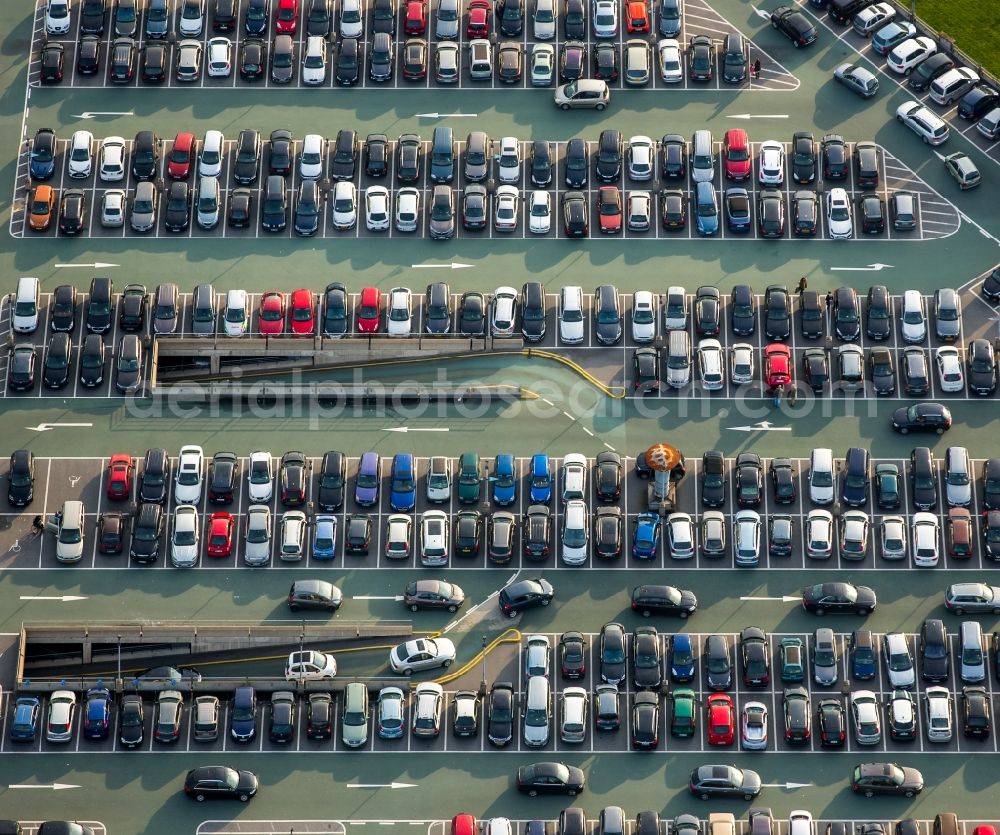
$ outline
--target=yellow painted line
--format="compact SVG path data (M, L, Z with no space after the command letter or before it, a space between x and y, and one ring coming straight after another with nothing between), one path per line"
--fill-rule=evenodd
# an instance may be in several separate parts
M501 644L512 643L520 643L523 635L517 628L508 628L478 653L468 662L460 668L434 680L439 684L444 685L464 675L483 662L484 657ZM417 686L411 683L411 688Z
M612 387L607 386L576 363L561 355L542 349L527 348L522 350L521 355L529 358L540 357L552 360L569 368L610 398L615 399L624 399L627 393L625 387L618 386Z

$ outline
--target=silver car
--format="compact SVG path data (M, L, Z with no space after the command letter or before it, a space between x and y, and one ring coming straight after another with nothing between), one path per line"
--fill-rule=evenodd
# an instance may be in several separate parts
M271 555L271 511L267 505L255 504L248 507L245 531L245 541L244 560L248 566L264 566L269 564Z
M556 106L563 110L578 109L595 109L602 112L610 103L610 91L606 82L602 80L583 78L560 86L555 89L554 102Z
M569 743L581 743L585 741L586 735L589 698L587 691L580 687L567 687L561 692L560 707L560 740Z
M198 80L201 72L202 54L203 47L201 42L193 40L182 40L178 46L176 70L176 77L178 81L193 82Z
M733 383L741 385L753 382L754 376L754 347L747 343L737 343L730 348L730 378Z
M913 662L904 633L894 632L883 635L883 647L890 684L894 688L902 688L907 689L913 687L915 682L915 675Z
M952 697L950 691L944 686L932 686L926 688L924 695L926 712L926 728L928 741L935 742L947 742L951 740L953 735L952 718Z
M440 732L440 722L444 697L442 685L432 682L424 682L417 686L414 693L414 702L412 732L415 737L437 737Z
M702 512L701 523L701 551L704 556L719 557L724 556L726 552L726 525L724 513L712 510Z
M101 226L105 228L119 228L124 225L125 217L126 193L119 189L109 189L104 192L101 202L101 213L100 218Z
M856 741L862 745L876 745L881 742L880 709L878 698L874 692L867 690L861 690L851 694L851 715Z
M173 529L171 537L171 564L176 567L193 567L197 565L200 548L199 543L199 511L192 505L180 505L175 508L173 516Z
M830 686L836 684L839 678L839 656L836 637L832 629L826 627L815 630L812 642L812 656L813 678L816 684L823 686Z
M439 0L435 17L435 34L438 39L445 40L453 40L458 38L461 13L459 0Z
M141 181L136 184L135 193L132 202L132 208L130 218L130 226L132 230L138 233L148 232L155 229L159 199L155 183L148 181Z
M905 559L907 554L907 540L905 520L900 516L884 516L881 522L881 535L882 557L887 560L898 560Z
M624 46L624 71L625 83L630 86L643 86L649 83L651 72L651 46L643 39L632 39L627 41Z
M416 232L419 224L420 212L419 208L420 194L416 188L410 187L405 187L398 190L396 194L396 202L395 223L397 231L404 232Z

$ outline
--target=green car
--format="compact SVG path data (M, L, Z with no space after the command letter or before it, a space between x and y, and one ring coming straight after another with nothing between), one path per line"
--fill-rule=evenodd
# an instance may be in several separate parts
M462 453L460 460L458 482L458 499L461 504L470 504L478 502L480 498L481 480L478 454L470 452Z
M672 692L672 704L671 735L675 737L692 737L696 730L696 719L697 715L696 704L696 695L693 690L686 688L680 688Z
M800 682L804 680L805 674L804 670L803 641L797 637L786 637L781 640L780 645L781 669L781 678L783 682Z

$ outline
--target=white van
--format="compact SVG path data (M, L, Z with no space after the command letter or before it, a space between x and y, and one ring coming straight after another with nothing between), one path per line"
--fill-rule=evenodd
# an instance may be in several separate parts
M812 451L809 479L809 492L811 503L819 505L827 505L834 502L835 484L833 458L832 450L828 448L817 448Z
M78 562L82 557L83 552L85 511L83 503L78 500L67 500L63 505L58 529L56 551L56 557L58 561L68 563Z
M14 303L13 320L13 328L16 333L31 333L35 331L38 325L39 319L40 290L39 278L35 277L21 277L18 282Z

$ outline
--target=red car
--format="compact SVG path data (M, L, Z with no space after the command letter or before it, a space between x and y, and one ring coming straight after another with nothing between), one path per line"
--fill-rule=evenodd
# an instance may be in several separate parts
M650 33L650 23L648 7L646 3L637 1L627 3L627 30L629 34L638 33Z
M197 156L197 142L194 134L189 132L183 132L177 134L174 140L168 162L167 175L173 179L188 179L192 165Z
M207 555L214 557L228 557L231 553L233 536L235 528L235 517L227 512L215 512L210 518L207 542Z
M107 482L106 495L109 500L118 501L130 498L133 472L134 468L132 458L129 454L113 454L107 467Z
M381 294L377 288L368 287L363 289L359 301L357 311L357 328L360 333L377 333L379 329L381 310Z
M714 693L707 696L708 728L708 741L710 745L727 746L733 745L735 732L735 715L733 701L729 695L720 693Z
M292 333L296 335L310 335L314 333L315 321L314 299L311 291L307 289L297 289L291 293L289 320Z
M600 232L608 234L616 234L621 231L623 214L621 193L617 186L603 186L598 189L597 202L597 210L600 226Z
M723 145L723 152L725 176L730 180L742 181L748 179L752 172L752 165L748 135L744 129L740 128L728 129L725 135Z
M279 335L283 333L285 313L285 299L283 293L276 291L268 291L261 296L258 320L258 330L261 335Z
M490 25L491 3L487 0L473 0L469 3L468 12L467 38L471 39L484 38L488 38L490 33Z
M768 387L772 389L781 386L789 385L792 380L792 367L791 350L789 346L779 343L771 343L764 349L764 379Z
M405 33L409 35L419 35L425 33L427 18L427 5L425 0L408 0L406 7L406 14L404 28Z
M280 34L295 34L297 29L297 24L299 13L299 5L298 0L278 0L276 15L276 32Z

